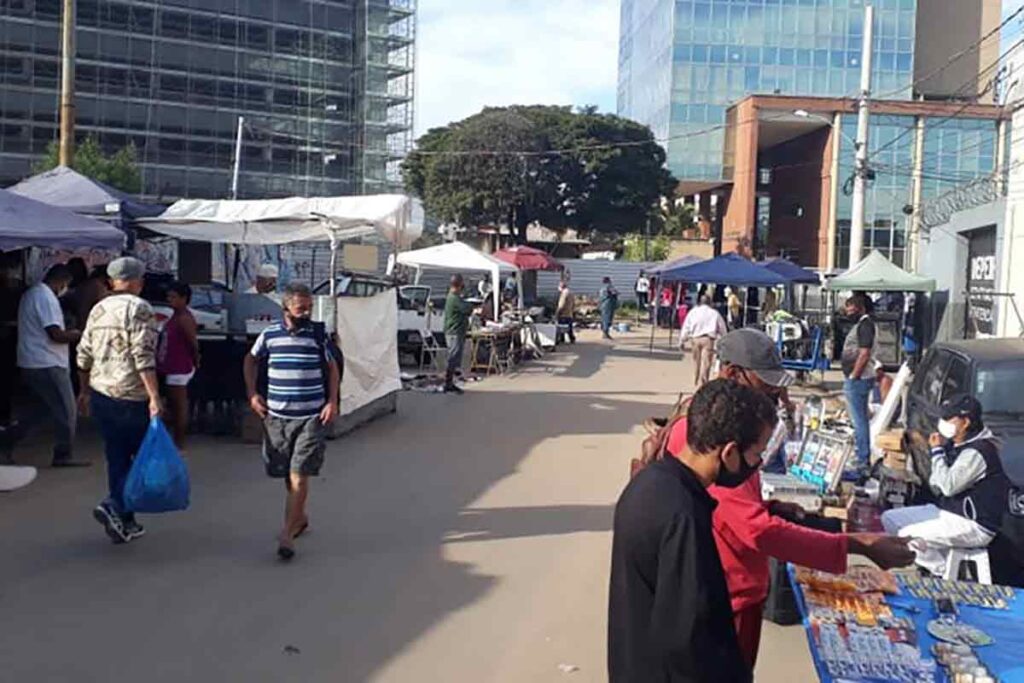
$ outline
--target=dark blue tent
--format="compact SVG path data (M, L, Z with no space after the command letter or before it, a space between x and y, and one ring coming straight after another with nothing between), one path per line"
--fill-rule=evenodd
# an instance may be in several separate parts
M660 277L662 273L683 267L697 264L705 260L700 257L692 255L687 255L670 261L667 261L647 270L646 274L650 276L656 276Z
M58 167L28 178L9 188L10 192L82 215L108 221L129 224L139 218L159 216L167 207L159 205L141 203L126 193L87 177L65 166Z
M803 268L783 258L772 258L757 264L778 274L785 278L788 283L797 284L820 284L821 282L819 275L812 271Z
M783 276L754 263L734 253L729 253L698 263L660 272L659 277L663 282L672 281L727 285L741 287L770 287L788 282Z

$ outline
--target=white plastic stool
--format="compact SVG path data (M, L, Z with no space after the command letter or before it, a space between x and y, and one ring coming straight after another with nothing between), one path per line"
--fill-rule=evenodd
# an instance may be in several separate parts
M950 548L943 579L953 581L958 580L960 569L963 563L969 561L974 562L977 569L978 584L992 584L989 556L987 548Z

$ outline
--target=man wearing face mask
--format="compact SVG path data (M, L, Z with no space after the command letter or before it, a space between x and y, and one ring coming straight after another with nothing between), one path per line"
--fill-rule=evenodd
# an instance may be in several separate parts
M981 404L973 397L962 393L951 397L941 404L941 418L938 423L938 432L930 435L932 465L929 486L938 500L938 505L916 506L886 511L882 516L883 526L892 533L921 539L925 544L917 553L917 564L935 574L943 573L950 547L974 548L987 547L996 539L1006 506L1011 484L1002 467L999 452L999 441L983 422ZM993 559L993 574L999 574L1001 569Z
M913 554L907 547L908 540L880 534L859 533L837 534L801 526L804 510L797 504L762 500L760 474L752 472L737 487L713 486L708 491L718 503L713 519L714 535L726 575L740 648L745 660L753 669L759 647L763 610L770 587L769 557L833 573L846 572L848 554L861 554L884 568L907 565L913 561ZM750 388L767 397L773 406L790 402L785 388L792 384L792 376L785 370L774 342L761 331L740 328L719 339L716 350L721 363L719 377ZM666 447L668 454L676 454L686 447L688 420L684 418L671 427Z
M50 268L41 282L28 289L20 301L18 316L17 362L23 382L41 399L53 421L54 428L53 467L66 467L88 465L87 461L78 461L71 458L77 418L76 403L69 368L69 345L78 341L82 333L75 329L66 329L59 299L66 291L72 280L72 274L66 265L58 264Z
M716 380L703 385L690 402L686 445L680 450L647 466L630 481L617 503L614 522L608 627L608 670L611 683L661 681L750 682L753 671L740 653L733 625L728 590L712 532L712 514L716 504L706 489L713 484L726 488L738 486L756 471L777 419L775 407L765 395L735 382Z
M337 415L340 374L336 356L327 340L323 324L311 320L313 301L311 291L304 284L292 283L285 288L283 296L283 321L263 330L244 360L243 372L251 409L264 421L263 457L267 476L284 479L287 493L284 525L278 537L278 557L288 561L295 555L295 541L307 529L309 522L305 510L310 477L318 476L324 459L327 427ZM259 386L260 362L265 365L265 386Z

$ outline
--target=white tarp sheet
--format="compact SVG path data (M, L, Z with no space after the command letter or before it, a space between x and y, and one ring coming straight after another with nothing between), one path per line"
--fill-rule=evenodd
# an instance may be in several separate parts
M342 415L346 415L392 392L401 390L397 344L397 300L393 288L371 297L338 297L336 317L338 339L344 358L344 369L340 393Z
M306 242L353 239L376 234L391 244L406 247L420 235L423 226L411 220L412 202L408 196L392 194L338 197L297 197L263 200L179 200L158 217L138 221L153 231L181 239L232 244L267 245Z
M463 273L464 271L487 272L491 274L495 313L500 310L501 283L500 278L501 273L514 274L519 270L514 266L461 242L453 242L427 248L399 253L396 260L398 264L414 268L419 272L423 269L433 269Z

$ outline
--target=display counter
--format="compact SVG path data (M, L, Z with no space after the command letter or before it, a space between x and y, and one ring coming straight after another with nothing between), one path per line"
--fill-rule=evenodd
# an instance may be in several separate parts
M853 567L848 575L838 577L789 565L788 570L819 680L823 683L853 681L896 681L914 683L1001 683L1024 682L1024 596L1020 590L1005 587L923 578L912 572L896 575L869 567ZM952 605L955 614L939 615L945 605ZM993 641L984 645L982 635ZM935 633L949 640L940 640Z

